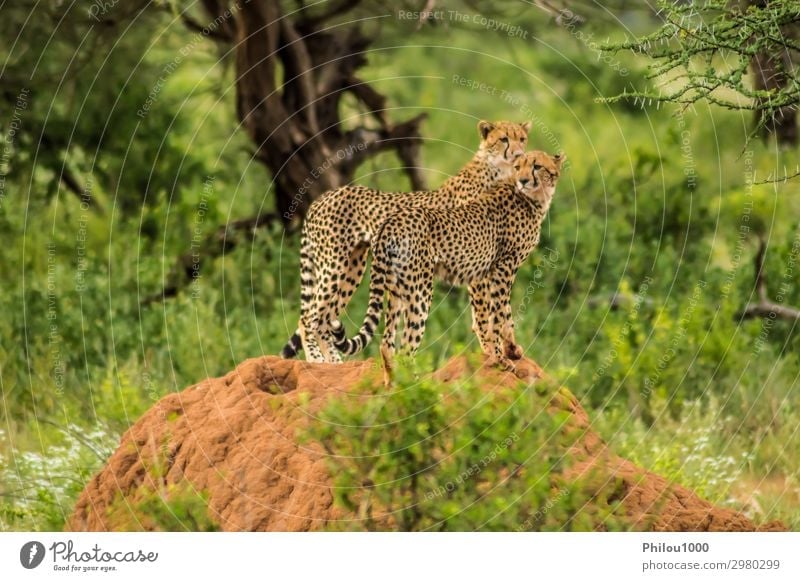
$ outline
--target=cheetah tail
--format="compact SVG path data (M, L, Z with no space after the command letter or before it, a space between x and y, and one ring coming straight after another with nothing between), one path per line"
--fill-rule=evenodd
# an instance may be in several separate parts
M302 349L302 343L299 331L299 329L294 332L281 351L281 357L284 359L291 359L297 356Z
M383 298L386 287L385 281L387 273L383 266L373 258L368 307L362 326L357 335L351 339L346 338L344 326L337 319L331 323L334 346L341 352L347 355L355 354L363 350L371 341L379 324L383 308Z

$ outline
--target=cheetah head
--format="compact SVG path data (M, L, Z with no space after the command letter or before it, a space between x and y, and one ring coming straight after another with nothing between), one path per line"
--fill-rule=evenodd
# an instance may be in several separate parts
M518 192L532 198L544 197L549 199L554 193L566 155L562 153L552 156L542 151L535 150L527 153L514 163L515 183Z
M502 121L495 122L479 121L478 128L481 140L479 151L483 153L488 163L507 172L509 178L512 174L513 162L524 154L528 133L531 126L529 122L517 123Z

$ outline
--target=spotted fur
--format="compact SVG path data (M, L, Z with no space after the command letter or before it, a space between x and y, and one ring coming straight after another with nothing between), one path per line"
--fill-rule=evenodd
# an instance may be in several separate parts
M473 313L473 327L484 351L494 363L513 369L512 359L519 359L522 354L515 340L510 301L510 293L517 270L539 242L541 224L548 211L565 156L552 156L540 151L528 153L515 164L515 179L465 205L446 209L410 208L399 211L385 221L372 245L373 258L368 309L359 334L351 340L347 339L339 321L333 322L335 346L346 354L357 353L371 341L381 316L384 294L387 300L385 328L381 348L385 369L389 378L392 358L396 349L396 331L401 315L405 321L401 347L413 353L422 340L431 304L434 278L440 278L456 284L469 286Z
M305 348L308 361L341 361L339 353L333 346L331 323L344 309L358 286L364 273L370 243L386 217L398 209L418 207L448 207L468 203L509 178L513 172L512 163L523 154L530 123L521 123L481 121L478 126L481 141L479 149L471 161L456 175L447 180L438 190L430 192L396 193L380 191L361 186L346 186L326 193L312 204L305 221L301 241L301 314L298 329L283 349L282 357L294 357L301 348Z

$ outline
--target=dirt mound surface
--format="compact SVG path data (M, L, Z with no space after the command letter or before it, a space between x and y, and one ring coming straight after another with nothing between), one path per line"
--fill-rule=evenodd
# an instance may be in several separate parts
M314 442L300 442L297 437L330 398L340 396L370 375L378 382L381 376L373 361L349 362L340 365L314 364L268 356L245 361L226 376L207 380L162 399L123 435L119 448L81 494L66 528L77 531L150 530L146 515L136 514L137 500L148 492L182 485L207 495L209 512L221 529L231 531L306 531L323 529L330 522L349 517L333 501L332 480L322 447ZM575 461L571 470L621 482L623 505L634 527L663 531L752 531L758 528L741 513L712 505L691 492L637 466L611 452L592 429L586 413L572 394L562 388L554 397L552 406L568 410L582 434L568 452ZM517 379L510 373L482 368L476 373L487 389L516 385ZM436 374L444 382L456 381L470 372L464 359L455 358ZM519 376L535 381L543 371L529 359L520 363ZM781 523L771 523L760 530L786 530Z

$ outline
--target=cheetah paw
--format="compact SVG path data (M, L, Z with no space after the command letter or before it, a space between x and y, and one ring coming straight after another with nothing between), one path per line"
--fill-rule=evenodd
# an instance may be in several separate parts
M522 349L519 345L512 343L506 343L504 347L505 355L508 359L515 360L521 360L523 357L523 353Z
M507 357L502 357L498 356L490 358L488 362L490 366L495 367L504 371L508 371L516 374L516 364Z

